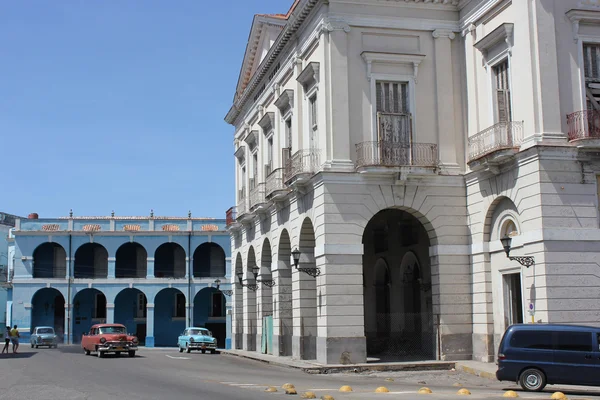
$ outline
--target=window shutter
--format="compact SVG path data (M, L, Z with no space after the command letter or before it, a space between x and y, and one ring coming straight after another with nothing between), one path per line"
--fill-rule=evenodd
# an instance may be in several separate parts
M499 89L496 91L497 97L497 111L498 123L506 123L511 121L510 98L510 91L503 89Z
M290 150L290 148L283 148L282 151L282 166L286 166L291 157Z

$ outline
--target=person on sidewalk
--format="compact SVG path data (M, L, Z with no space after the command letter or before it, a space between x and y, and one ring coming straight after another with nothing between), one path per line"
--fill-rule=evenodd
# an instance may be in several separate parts
M10 331L11 341L13 345L13 353L15 354L19 353L17 352L19 345L19 336L20 338L19 332L17 328L17 325L14 325L14 328Z
M4 347L2 351L2 355L6 350L7 355L9 351L10 338L10 334L11 330L10 326L6 326L5 333L5 343Z

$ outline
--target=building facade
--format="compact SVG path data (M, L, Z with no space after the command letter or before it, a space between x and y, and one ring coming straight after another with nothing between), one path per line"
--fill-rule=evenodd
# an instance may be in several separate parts
M516 322L598 323L600 291L598 200L600 117L600 2L596 0L435 0L296 0L287 14L255 16L232 106L225 119L235 127L236 202L229 225L234 270L233 347L328 363L365 363L367 356L397 360L432 359L472 359L491 361L505 327ZM509 259L499 239L512 237L511 256L533 256L535 260Z
M7 306L8 322L16 324L25 340L36 325L52 325L66 343L79 343L83 334L95 323L122 323L147 347L176 345L178 336L188 326L203 326L212 331L221 347L230 346L230 298L224 294L230 286L230 240L223 219L160 217L70 217L54 219L38 219L35 213L27 219L17 219L9 241L10 294Z
M0 212L0 310L5 310L0 313L0 326L6 326L5 322L7 321L6 314L6 306L8 299L8 286L7 282L9 278L8 274L9 254L9 248L8 244L10 232L14 227L16 222L17 216L8 213Z

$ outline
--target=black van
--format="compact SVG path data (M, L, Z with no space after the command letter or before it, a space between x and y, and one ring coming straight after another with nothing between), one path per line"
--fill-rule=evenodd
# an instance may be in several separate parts
M499 347L498 358L498 369L496 373L497 380L518 382L525 391L540 391L548 384L558 384L600 386L600 328L585 326L546 324L517 324L509 327L504 334Z

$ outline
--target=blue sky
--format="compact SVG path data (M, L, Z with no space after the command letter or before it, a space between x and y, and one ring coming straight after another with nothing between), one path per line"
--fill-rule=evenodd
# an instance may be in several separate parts
M186 215L190 209L194 216L222 217L234 201L233 128L222 121L231 104L254 13L286 13L293 0L233 0L216 2L203 0L66 0L46 1L22 0L3 3L0 24L0 157L1 163L0 210L24 216L35 211L42 217L65 216L71 207L76 215L109 215L112 209L118 215L148 215L152 208L157 215Z

